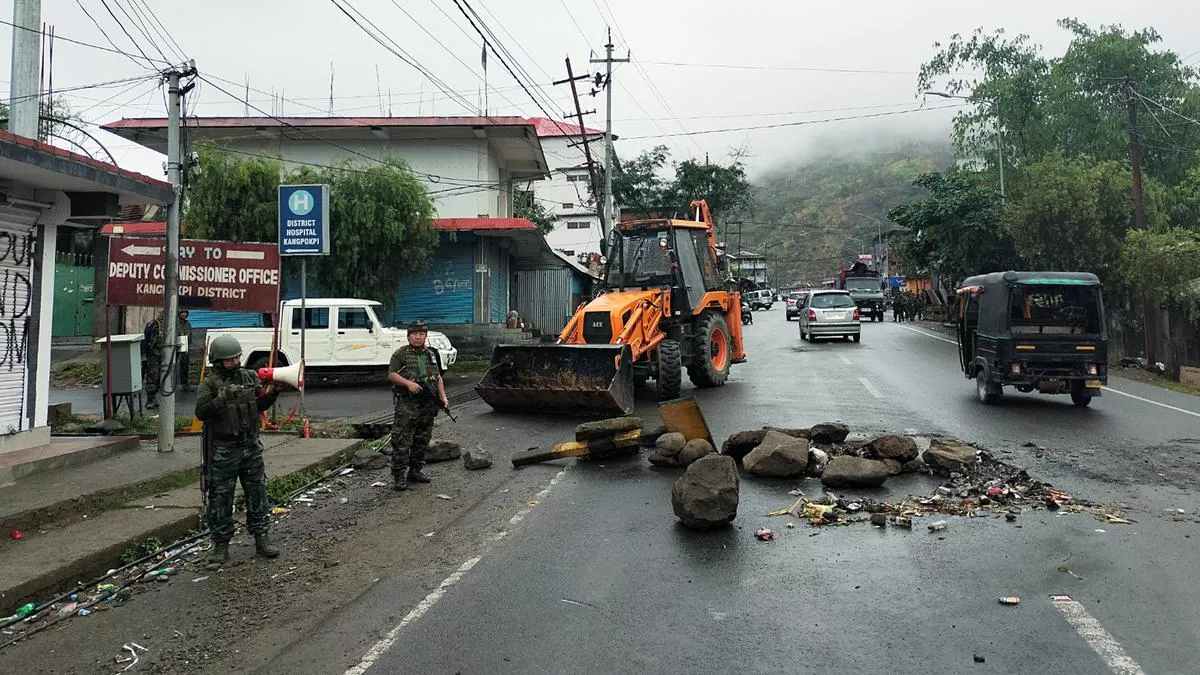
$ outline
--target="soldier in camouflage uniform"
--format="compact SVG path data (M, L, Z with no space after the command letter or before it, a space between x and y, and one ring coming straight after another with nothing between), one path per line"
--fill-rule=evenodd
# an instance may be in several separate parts
M161 313L145 326L141 348L143 383L147 401L146 409L154 409L158 407L157 397L162 376L161 371L161 358L165 331Z
M279 393L273 388L262 386L255 372L240 367L241 346L233 336L221 336L212 341L209 351L212 366L198 390L195 414L204 424L202 444L206 476L205 513L214 545L208 561L210 569L218 568L229 560L228 545L234 532L233 509L236 482L241 480L247 510L246 529L255 536L256 553L271 559L280 554L268 537L269 518L263 446L259 438L260 412L272 406Z
M428 383L442 404L448 406L442 375L443 371L438 353L425 345L429 326L423 321L414 321L408 328L407 335L409 344L398 349L392 355L388 371L388 379L393 386L395 413L391 435L393 488L398 491L407 490L409 481L428 484L432 480L422 471L439 403L424 391L421 382Z

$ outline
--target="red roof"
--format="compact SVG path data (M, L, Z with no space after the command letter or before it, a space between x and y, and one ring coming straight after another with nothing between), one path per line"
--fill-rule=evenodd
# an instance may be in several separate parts
M500 218L477 217L473 218L434 218L435 230L444 231L468 231L491 230L536 230L537 226L530 220L523 218Z
M121 168L115 165L100 161L45 143L11 133L7 131L0 130L0 141L4 141L27 147L37 151L58 156L77 163L88 165L99 170L115 174L139 182L159 188L172 189L172 184Z
M547 118L535 117L527 120L535 126L536 132L539 137L581 136L584 132L589 135L602 135L605 131L588 128L584 128L577 125L566 122L549 119Z
M101 236L126 235L166 236L166 221L127 221L107 224L101 227L100 232Z
M201 117L189 116L186 120L188 127L201 128L309 127L314 128L332 127L336 128L355 127L438 127L531 126L534 122L518 116L496 117L280 117ZM125 118L102 126L105 130L122 129L165 129L168 123L166 118Z

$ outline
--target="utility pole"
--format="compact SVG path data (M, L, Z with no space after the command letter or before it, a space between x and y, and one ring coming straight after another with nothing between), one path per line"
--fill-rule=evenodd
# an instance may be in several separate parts
M629 55L622 59L614 59L613 54L614 46L612 42L611 28L608 28L606 46L605 44L606 55L604 59L590 59L590 63L606 63L606 71L605 88L607 93L606 112L605 155L605 193L604 197L605 205L602 223L602 236L605 241L610 231L615 227L615 221L616 202L612 192L612 164L614 157L612 134L612 63L621 63L630 61Z
M176 368L179 347L177 333L180 215L182 196L181 168L182 164L181 129L181 98L193 87L191 83L182 89L179 78L195 74L194 61L181 68L173 67L164 74L168 84L168 131L167 135L168 177L173 189L173 199L168 208L165 253L163 330L164 334L159 379L161 392L158 440L158 452L174 452Z
M1134 207L1134 225L1137 230L1145 229L1147 225L1144 198L1140 131L1137 124L1137 100L1132 81L1127 77L1124 82L1129 131ZM1143 316L1144 348L1147 369L1154 369L1157 362L1157 318L1155 314L1157 308L1149 296L1144 296L1142 300Z
M17 135L36 140L39 136L40 106L40 87L39 82L41 70L39 60L41 43L40 12L40 0L14 0L13 10L12 53L10 81L9 131Z
M574 103L582 143L589 173L589 182L592 196L596 203L597 214L601 224L601 235L600 248L602 256L607 254L607 234L604 227L605 210L604 205L599 197L599 183L590 149L587 132L584 123L576 85L576 81L590 79L590 75L584 74L575 77L569 56L565 57L565 62L568 78L564 80L554 81L554 86L569 82Z

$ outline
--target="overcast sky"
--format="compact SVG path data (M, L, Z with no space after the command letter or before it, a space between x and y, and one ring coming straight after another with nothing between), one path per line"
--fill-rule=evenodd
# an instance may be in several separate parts
M934 53L933 43L980 26L1027 33L1057 56L1068 40L1054 21L1071 15L1093 25L1119 23L1128 28L1156 27L1164 37L1163 45L1200 63L1200 6L1189 0L1144 0L1137 4L1112 0L843 0L772 2L695 0L468 0L520 65L539 83L552 115L571 109L568 87L549 84L565 75L564 57L570 56L578 74L602 67L588 63L590 52L602 53L606 26L611 24L618 57L631 52L634 63L618 65L614 77L614 131L622 137L617 151L627 157L658 143L668 144L675 158L726 156L732 147L747 146L753 173L817 150L899 139L907 135L946 136L952 111L941 110L759 130L698 132L907 110L921 106L915 95L916 69ZM192 95L191 113L202 115L242 115L245 80L249 78L251 105L276 114L325 116L329 107L330 69L333 64L335 113L354 116L476 113L482 84L479 39L452 0L337 0L360 11L455 94L446 95L427 76L374 42L329 0L42 0L43 19L62 37L108 46L103 30L121 50L137 54L131 35L150 58L171 57L173 46L148 42L122 9L140 21L148 4L201 73L212 80ZM110 81L149 73L147 61L60 41L55 42L53 76L55 89ZM88 122L103 123L124 117L165 116L163 92L150 80L66 93ZM493 56L488 65L490 114L544 115ZM97 133L122 166L158 177L164 158L112 135ZM603 126L604 97L583 98L589 126ZM0 55L11 59L11 30L4 26ZM930 99L927 108L947 105L942 99ZM272 104L272 91L286 99Z

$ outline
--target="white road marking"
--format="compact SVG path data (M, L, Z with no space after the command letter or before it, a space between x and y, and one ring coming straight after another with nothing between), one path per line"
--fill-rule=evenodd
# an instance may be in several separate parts
M1102 389L1106 391L1152 405L1191 416L1200 418L1200 413L1184 409L1125 392L1105 385ZM900 327L933 339L953 344L957 346L957 341L944 338L924 331L901 325Z
M1105 386L1103 390L1130 398L1177 412L1200 418L1200 413L1183 409L1173 406L1155 401Z
M883 395L865 378L858 378L860 382L867 390L871 395L878 399L882 399Z
M446 578L381 639L371 647L367 651L357 664L347 669L343 675L362 675L380 659L395 643L404 629L421 618L444 596L448 589L460 581L464 575L483 559L483 554L465 561L458 569ZM524 519L540 501L546 497L554 486L568 470L564 468L554 476L546 488L539 492L531 502L510 519L509 524L514 525ZM509 530L504 530L493 536L493 541L499 541L509 534Z
M853 364L849 358L842 354L837 354L838 358L846 365L852 366Z
M1121 646L1080 603L1065 595L1051 596L1055 606L1101 658L1113 673L1121 675L1145 675L1141 666L1126 654Z

